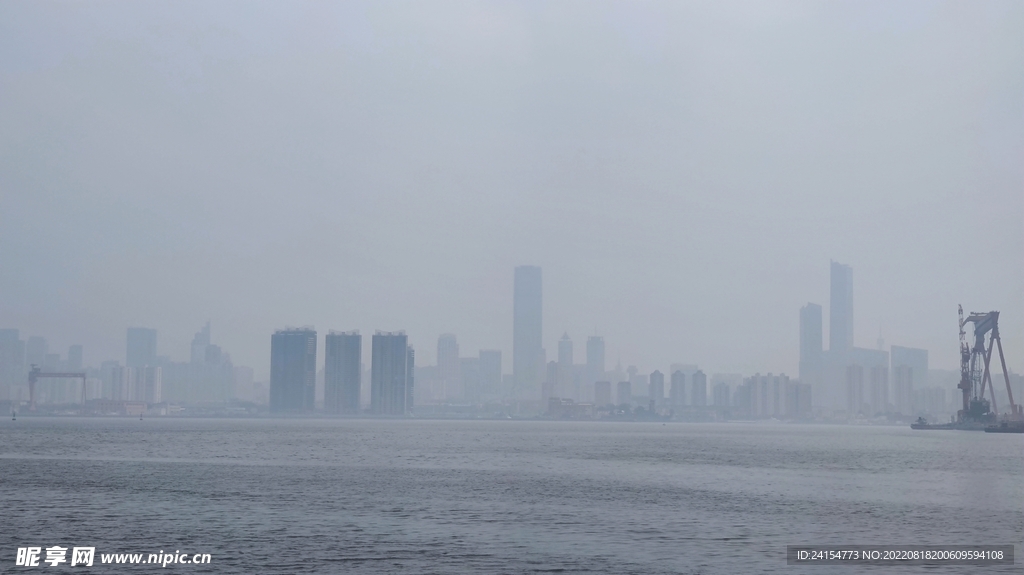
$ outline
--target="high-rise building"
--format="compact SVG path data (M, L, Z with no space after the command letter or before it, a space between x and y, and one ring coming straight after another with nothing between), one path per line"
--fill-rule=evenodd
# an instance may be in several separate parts
M898 367L902 366L906 366L911 368L913 372L913 385L919 389L928 387L927 375L929 370L928 365L928 351L924 349L911 348L893 345L890 351L890 366L893 371Z
M707 405L707 383L706 376L703 371L698 370L692 377L691 394L691 405L695 406L702 407Z
M853 286L852 267L833 261L831 265L830 298L830 335L829 346L830 352L846 352L854 347L853 298Z
M612 399L611 382L607 381L598 381L594 383L594 388L595 406L602 407L612 404Z
M632 405L632 386L630 381L621 381L617 383L617 395L616 399L617 405Z
M800 309L800 342L799 375L801 382L817 386L821 384L824 373L823 336L822 318L822 308L819 304L809 303Z
M277 330L273 335L271 343L270 412L310 412L314 410L315 395L317 332L311 328Z
M371 381L371 412L376 415L407 415L411 409L413 389L414 354L408 344L407 337L404 332L385 332L377 331L372 338Z
M129 367L140 367L156 365L157 349L157 331L153 329L137 327L131 327L127 329L126 364Z
M129 398L130 400L151 403L149 404L162 402L162 371L161 367L155 366L147 366L143 367L130 368L134 373L134 389Z
M542 378L543 353L542 334L542 279L541 268L536 266L520 266L515 268L514 283L513 322L513 365L514 397L518 399L531 399L537 397Z
M231 396L244 401L258 402L258 398L255 392L255 384L254 371L251 367L245 366L233 366L233 383Z
M670 380L670 401L673 408L683 407L686 403L685 398L685 384L686 374L681 370L678 369L672 372Z
M503 392L502 387L502 375L501 354L501 350L479 350L479 375L481 390L481 394L484 399L497 399L501 397Z
M459 392L464 402L472 404L480 403L480 362L479 357L464 357L459 359L461 383Z
M557 396L563 398L570 398L576 400L581 399L574 393L573 384L573 342L565 332L558 343Z
M593 385L596 381L605 379L605 343L603 337L599 336L591 336L587 338L586 349L586 385Z
M413 413L414 403L415 375L415 352L413 347L409 345L406 350L406 367L405 402L405 414Z
M132 400L132 394L136 387L135 382L136 370L132 368L118 365L112 368L112 378L110 399L117 401L127 401Z
M797 419L809 419L812 415L811 385L802 383L795 381L788 381L785 390L785 414L788 418Z
M656 406L663 402L665 398L665 384L664 375L658 370L656 370L649 375L649 400L654 402Z
M724 408L730 406L730 388L728 384L724 382L719 382L712 385L712 404L716 407Z
M870 407L871 415L876 415L887 414L889 411L889 392L888 375L889 371L884 366L875 366L870 369Z
M83 366L83 345L73 345L69 347L67 363L67 371L77 372L81 371Z
M18 400L17 391L25 382L25 342L21 340L17 329L0 329L0 399Z
M864 368L860 365L847 365L846 390L847 395L846 408L848 417L855 417L863 412L864 400Z
M893 402L896 413L904 415L912 415L915 407L913 402L916 373L912 367L903 364L897 366L892 370L893 384Z
M25 351L26 368L34 365L43 368L47 362L46 357L48 354L48 343L45 337L37 336L32 336L27 339Z
M195 364L200 364L205 362L207 349L211 344L211 334L210 323L208 320L205 325L200 331L195 334L190 347L190 363Z
M331 330L325 338L324 397L325 410L332 413L341 413L354 414L359 412L360 404L361 374L361 336L358 331L340 332Z
M553 397L559 397L558 392L558 375L559 371L557 361L551 361L546 364L545 378L541 390L542 400L546 402Z
M440 400L449 401L462 398L462 383L460 373L460 359L459 348L455 334L443 334L438 337L437 352L438 375L440 388Z

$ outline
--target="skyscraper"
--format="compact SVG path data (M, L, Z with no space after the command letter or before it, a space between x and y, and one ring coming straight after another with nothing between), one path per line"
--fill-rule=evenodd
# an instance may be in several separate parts
M852 267L833 261L831 265L830 300L830 334L829 349L833 354L846 352L854 347L853 300L853 290Z
M860 414L864 411L864 368L860 365L847 365L846 374L846 410L848 417L852 418Z
M605 346L603 337L597 336L591 336L587 338L586 349L586 385L593 385L596 381L605 379Z
M617 383L616 396L617 405L632 405L632 386L630 381L621 381Z
M83 345L73 345L69 347L67 363L67 369L70 371L76 372L81 370L83 366Z
M25 361L27 368L33 365L43 368L46 363L46 357L48 353L48 343L45 337L38 336L32 336L27 339L25 350Z
M919 349L893 345L890 354L890 367L893 371L901 366L906 366L912 368L913 378L913 385L921 389L928 386L927 376L928 372L928 351L924 349Z
M876 366L871 368L870 391L869 395L870 399L871 410L870 415L876 415L889 413L889 399L888 370L881 366Z
M205 325L200 331L195 334L190 347L190 363L195 364L200 364L205 362L207 347L211 346L211 334L210 323L208 320Z
M413 346L407 346L406 351L406 369L407 373L406 377L405 394L405 414L412 413L414 405L415 360L415 352Z
M0 329L0 399L6 399L17 400L16 388L25 383L25 342L20 339L18 329Z
M677 408L685 405L685 382L686 376L684 372L680 370L676 370L672 372L670 380L670 397L672 407Z
M311 328L277 330L273 335L271 343L270 412L310 412L314 409L315 392L317 332Z
M412 385L412 374L414 365L414 355L407 342L407 337L404 332L385 332L377 331L372 338L371 381L371 412L377 415L405 415L411 407Z
M819 304L809 303L800 309L800 341L799 378L803 383L817 385L821 382L824 367L823 346L822 309Z
M332 413L358 413L360 406L361 368L361 336L358 331L342 332L330 331L325 339L325 365L324 370L325 378L324 399L325 409Z
M514 397L520 399L537 397L542 377L542 279L541 268L536 266L520 266L515 268L514 283L513 322L513 365Z
M563 398L570 398L579 400L573 385L573 342L565 332L558 343L558 356L557 387L556 396Z
M462 398L462 385L460 371L460 354L456 336L452 334L443 334L438 337L437 352L438 377L441 385L440 398L444 401Z
M459 359L459 371L461 379L460 392L463 401L474 405L480 401L481 395L480 362L479 357L464 357Z
M691 392L691 405L696 406L707 406L707 394L706 377L704 373L698 370L692 377Z
M486 398L496 399L502 396L502 362L500 350L479 350L479 357L480 381L482 395Z
M152 366L156 365L157 347L157 330L138 327L129 327L127 331L126 344L126 366L131 367L137 367Z
M599 407L603 407L612 403L612 389L611 382L607 381L598 381L594 383L594 389L595 405Z
M665 382L663 373L658 370L656 370L649 375L649 399L657 405L663 401L665 397Z

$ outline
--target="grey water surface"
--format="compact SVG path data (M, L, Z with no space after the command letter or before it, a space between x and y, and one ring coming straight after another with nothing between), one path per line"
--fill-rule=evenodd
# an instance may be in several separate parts
M0 422L0 573L34 570L14 565L18 546L96 546L94 567L34 568L102 573L154 571L153 565L99 565L100 553L210 553L209 565L170 565L156 570L183 573L743 573L966 572L964 567L786 566L785 545L864 544L1014 544L1020 554L1024 522L1022 435L946 431L917 432L900 427L741 424L280 419L22 418ZM1021 573L1020 559L1016 565L970 568L971 572Z

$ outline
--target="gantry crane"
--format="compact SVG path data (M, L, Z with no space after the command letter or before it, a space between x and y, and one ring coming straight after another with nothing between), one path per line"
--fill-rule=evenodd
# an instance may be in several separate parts
M990 365L993 349L998 349L999 356L1009 401L1009 416L1016 420L1024 419L1021 408L1014 401L998 328L999 311L980 313L972 312L965 320L962 306L959 306L959 313L961 365L961 380L958 386L962 393L962 409L958 414L960 421L985 421L997 419L998 415L990 369ZM974 346L968 345L965 328L967 323L973 324ZM986 397L986 388L991 394L991 404Z
M30 401L30 411L36 411L35 396L34 392L36 381L40 378L80 378L82 381L82 405L85 406L86 400L86 384L87 374L84 372L42 372L38 365L32 364L28 377Z

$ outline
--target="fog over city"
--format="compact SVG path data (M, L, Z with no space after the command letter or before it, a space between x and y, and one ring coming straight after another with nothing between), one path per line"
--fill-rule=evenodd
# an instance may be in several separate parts
M419 365L435 364L438 335L454 333L462 350L500 349L511 372L514 267L529 264L543 269L543 344L550 361L564 332L582 359L587 335L604 336L607 367L635 365L645 372L684 362L711 372L798 374L800 308L809 302L823 305L827 344L831 259L853 268L855 346L896 345L927 349L931 368L958 369L957 304L969 311L1001 310L1001 332L1010 370L1024 370L1024 4L1017 2L749 2L284 3L218 2L74 3L6 1L0 9L0 327L48 338L51 351L82 343L85 365L125 359L125 329L134 325L158 330L158 355L186 361L194 334L209 320L214 342L263 381L269 378L271 333L286 326L314 325L322 337L329 330L405 330Z

